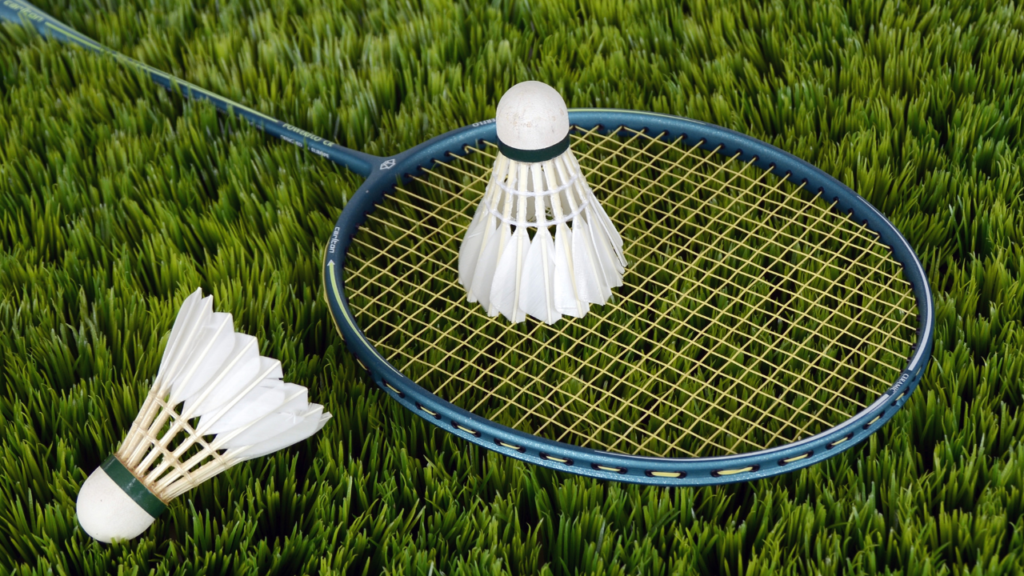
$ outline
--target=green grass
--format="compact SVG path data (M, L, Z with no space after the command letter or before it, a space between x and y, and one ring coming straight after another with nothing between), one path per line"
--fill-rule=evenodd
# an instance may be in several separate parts
M107 2L56 0L37 5L104 44L314 133L373 154L390 154L455 127L492 116L499 96L512 82L535 77L558 87L571 105L632 108L685 115L753 134L818 165L858 190L907 236L927 268L936 300L936 352L919 391L886 427L868 441L821 465L764 481L718 488L664 490L606 483L554 473L476 449L404 411L368 382L340 342L321 297L320 262L333 222L360 179L216 113L209 105L187 104L110 60L48 42L17 26L0 29L0 573L29 574L318 574L741 574L814 573L999 574L1024 572L1024 137L1024 9L1003 3L779 2L763 7L739 3L595 2L579 6L543 1L510 4L251 2ZM234 313L237 329L259 336L265 354L282 359L288 379L305 385L335 416L322 433L300 447L239 466L177 500L145 536L128 544L98 545L78 529L73 508L78 488L126 431L157 367L162 341L180 300L199 285L215 295L217 308Z

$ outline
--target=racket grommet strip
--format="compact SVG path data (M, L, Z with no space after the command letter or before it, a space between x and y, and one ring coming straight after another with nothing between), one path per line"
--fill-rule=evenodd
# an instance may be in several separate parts
M885 415L885 411L883 411L877 415L867 423L863 425L863 429L866 430L870 428L870 427L877 422Z
M495 439L495 444L501 447L514 450L521 453L525 453L527 451L523 447L507 443L502 441L498 439ZM541 457L543 458L544 456L542 453Z
M733 469L725 469L713 471L710 476L717 478L725 476L730 476L739 474L752 473L757 472L761 466L757 465L752 465L743 468Z
M568 466L573 466L574 462L572 459L555 457L542 452L539 455L541 459L559 463Z
M686 477L687 473L683 471L655 471L647 470L644 475L648 477L658 478L681 479Z
M615 473L620 474L625 474L629 471L625 468L599 465L600 464L592 464L591 467L595 470Z
M457 423L453 420L451 424L454 428L461 431L472 435L479 438L481 436L480 432L463 426Z
M845 436L826 445L826 449L830 450L835 447L848 441L852 439L853 435L852 433Z
M440 419L441 415L438 413L425 407L418 402L414 403L418 409L422 411L436 419Z
M806 459L814 455L814 451L812 450L805 453L792 457L784 459L779 460L778 463L779 466L783 466L802 460Z
M405 394L400 390L390 384L386 381L382 381L383 385L388 389L396 394L400 398L404 398Z

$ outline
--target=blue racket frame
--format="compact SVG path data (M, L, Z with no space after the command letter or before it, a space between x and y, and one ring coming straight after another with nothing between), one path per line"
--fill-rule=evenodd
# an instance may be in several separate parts
M808 163L760 140L714 125L668 115L620 110L582 109L570 110L570 123L583 131L597 128L605 134L626 128L667 140L681 138L684 143L748 162L779 176L788 174L791 182L804 183L804 190L822 193L822 197L878 233L881 241L890 247L916 297L918 312L917 344L899 377L876 401L844 423L828 431L782 447L738 455L709 458L652 458L609 453L544 439L496 424L444 401L407 378L378 353L356 323L344 295L343 271L347 250L360 225L394 187L420 173L422 168L465 154L465 147L497 142L493 119L448 132L393 157L379 157L352 150L246 107L111 50L67 26L23 0L0 0L0 19L33 27L43 36L110 56L125 66L144 72L156 83L191 100L207 102L226 114L241 117L258 129L310 151L367 178L340 215L325 251L323 274L325 296L338 329L350 350L384 391L415 414L472 443L530 463L585 476L645 484L694 486L746 481L791 471L819 462L855 445L885 424L917 388L933 347L933 302L925 272L908 242L882 214L842 183Z
M374 169L340 215L326 251L324 269L325 294L338 328L352 354L359 359L376 383L399 403L426 420L470 442L533 464L595 478L646 484L695 486L747 481L791 471L819 462L855 445L886 423L917 387L929 359L933 343L933 303L925 271L907 241L883 215L847 186L810 164L760 140L715 125L668 115L609 109L570 109L570 122L576 129L588 131L595 128L605 134L627 128L670 142L680 138L683 143L753 164L778 176L788 175L789 181L804 184L804 190L821 193L823 198L879 234L880 241L891 248L915 294L918 310L917 343L900 376L876 401L840 426L786 446L738 455L706 458L666 458L633 456L599 451L537 437L495 423L456 406L425 390L395 368L376 350L355 321L345 296L342 272L350 243L369 214L401 183L421 173L421 168L465 154L464 147L498 142L493 119L446 133L396 156L374 160Z

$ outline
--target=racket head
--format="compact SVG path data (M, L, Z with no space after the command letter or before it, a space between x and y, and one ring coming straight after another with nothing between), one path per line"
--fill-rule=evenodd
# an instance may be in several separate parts
M495 146L497 141L494 120L477 123L437 137L392 158L384 159L351 199L340 216L325 251L324 268L325 297L338 330L349 349L376 382L392 398L411 411L447 431L490 450L537 465L595 478L658 485L706 485L745 481L791 471L819 462L855 445L881 427L904 405L919 383L931 353L933 337L933 303L925 272L908 242L882 214L845 185L823 171L763 141L714 125L667 115L622 110L588 109L569 111L574 134L637 140L643 138L685 150L702 151L708 156L795 185L799 194L820 203L872 233L891 253L916 308L910 352L884 386L856 407L847 419L803 437L764 448L719 455L643 455L583 446L506 426L443 399L396 368L365 333L350 305L345 273L352 248L374 210L409 183L432 177L433 169ZM460 240L480 198L481 190L461 201L462 217L447 222L461 221L461 230L447 232L449 245L453 236ZM457 287L455 252L446 251L445 273ZM600 186L590 181L602 203L607 202ZM628 252L629 234L623 234ZM602 307L595 307L590 314L600 313ZM494 322L509 324L499 316ZM608 213L615 220L614 207Z

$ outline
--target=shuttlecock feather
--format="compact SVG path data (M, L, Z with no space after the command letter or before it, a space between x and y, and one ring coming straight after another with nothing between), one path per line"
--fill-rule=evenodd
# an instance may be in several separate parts
M320 405L309 403L306 387L284 382L280 361L260 356L256 337L234 332L232 315L213 312L212 297L203 298L199 289L183 302L170 334L155 381L120 448L89 476L79 493L76 509L80 525L94 538L101 541L132 538L142 533L174 498L240 462L272 453L309 437L322 428L330 416Z
M459 249L459 281L467 291L467 301L480 303L490 316L503 315L511 322L524 321L527 314L551 325L563 316L584 317L591 304L604 305L611 297L613 288L621 286L626 263L621 236L597 200L569 146L568 112L559 93L541 82L524 82L509 89L498 104L497 123L499 150L487 188Z

